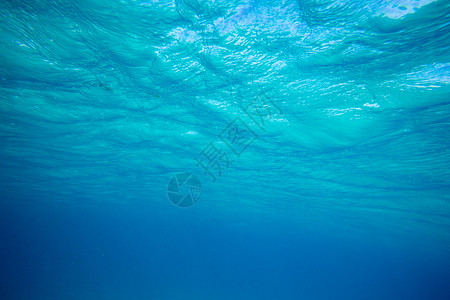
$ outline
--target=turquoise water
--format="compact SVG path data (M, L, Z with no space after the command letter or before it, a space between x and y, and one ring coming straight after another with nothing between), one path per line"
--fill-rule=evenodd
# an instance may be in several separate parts
M450 299L450 2L445 0L345 1L158 0L148 1L10 1L0 3L0 299L361 299Z

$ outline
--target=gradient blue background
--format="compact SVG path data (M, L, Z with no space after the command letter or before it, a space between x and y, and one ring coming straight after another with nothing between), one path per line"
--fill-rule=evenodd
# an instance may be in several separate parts
M450 27L450 6L448 1L252 1L226 0L125 1L1 1L0 12L0 299L363 299L450 299ZM195 157L238 116L259 136L214 182L196 164ZM170 203L166 191L169 180L179 172L192 172L202 183L202 196L195 206L182 209ZM262 92L282 110L266 119L263 131L243 111Z

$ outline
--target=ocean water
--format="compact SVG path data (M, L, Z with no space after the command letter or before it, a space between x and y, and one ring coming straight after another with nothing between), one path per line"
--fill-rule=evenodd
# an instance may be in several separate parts
M325 0L123 0L3 0L0 9L0 299L70 299L235 300L422 299L450 299L450 4L448 0L329 1Z

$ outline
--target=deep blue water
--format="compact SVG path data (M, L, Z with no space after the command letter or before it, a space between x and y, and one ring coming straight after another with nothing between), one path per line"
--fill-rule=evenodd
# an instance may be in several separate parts
M259 1L224 0L76 1L4 1L0 5L0 299L220 299L450 299L450 2L446 0L342 1L309 0Z

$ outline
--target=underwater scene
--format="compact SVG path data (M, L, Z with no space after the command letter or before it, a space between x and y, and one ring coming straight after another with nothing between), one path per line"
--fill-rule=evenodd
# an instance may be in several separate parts
M450 299L450 1L446 0L104 0L2 0L0 10L0 299L85 300L257 300L446 300Z

